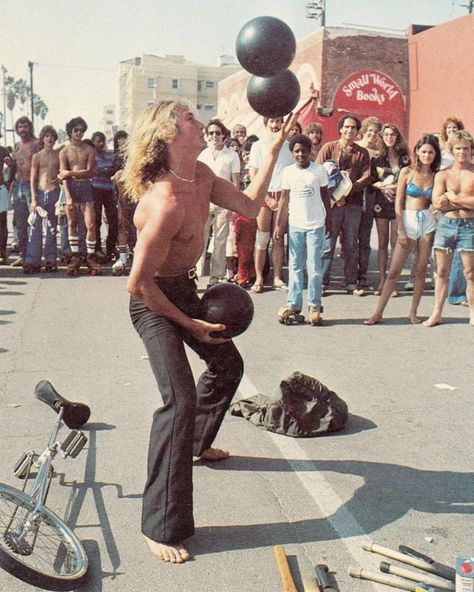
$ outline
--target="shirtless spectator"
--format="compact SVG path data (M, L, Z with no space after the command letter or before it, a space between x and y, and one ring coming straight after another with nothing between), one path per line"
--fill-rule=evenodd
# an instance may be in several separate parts
M12 262L12 266L22 265L25 257L28 239L28 218L30 211L31 200L30 179L32 159L34 154L39 151L39 144L33 133L33 128L32 123L28 117L20 117L15 124L15 130L21 141L15 145L15 158L16 168L15 181L13 185L12 191L14 218L13 222L16 227L18 235L18 244L20 256Z
M60 168L59 157L59 150L53 149L58 137L56 130L48 125L41 130L39 138L40 151L33 156L31 171L31 212L33 219L23 267L25 273L40 272L42 253L45 260L45 270L50 272L57 271L57 244L56 239L58 218L54 209L60 193L58 176ZM44 252L42 243L43 234L45 234Z
M232 137L237 139L242 147L247 137L247 131L245 126L241 124L235 124L232 130Z
M459 251L467 284L467 294L470 316L470 325L474 327L474 164L472 164L472 152L474 148L474 141L471 135L464 131L458 131L451 135L448 141L451 147L454 163L451 167L438 173L435 178L432 201L435 208L441 211L443 215L439 221L436 229L433 247L435 251L437 267L437 273L435 285L435 304L432 314L423 324L429 328L442 323L442 310L447 296L449 277L454 253Z
M309 124L306 128L305 133L311 140L311 153L310 157L312 161L315 161L319 151L322 146L323 130L322 125L318 123L314 122Z
M91 178L95 162L95 150L82 139L83 135L87 129L87 124L81 117L77 117L66 123L66 132L71 141L60 153L60 168L59 179L63 182L66 195L66 210L68 221L68 235L72 256L67 269L67 275L77 275L80 267L78 224L79 210L83 212L86 228L86 262L92 274L98 274L102 271L95 254L96 232L94 202L92 193Z

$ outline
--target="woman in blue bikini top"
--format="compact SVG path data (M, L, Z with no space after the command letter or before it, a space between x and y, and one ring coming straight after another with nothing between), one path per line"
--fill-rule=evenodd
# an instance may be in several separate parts
M384 310L393 292L406 260L415 244L418 245L416 274L411 308L408 317L411 323L416 324L422 323L417 314L417 310L424 288L426 270L431 252L435 226L435 222L429 208L431 201L434 178L435 174L439 168L441 157L440 147L436 137L432 135L424 135L416 144L413 154L413 165L401 169L399 176L395 204L395 209L397 218L398 238L392 258L390 270L384 285L374 314L363 323L367 325L373 325L382 321ZM419 218L430 222L426 231L419 235L417 222ZM415 217L415 233L409 224Z

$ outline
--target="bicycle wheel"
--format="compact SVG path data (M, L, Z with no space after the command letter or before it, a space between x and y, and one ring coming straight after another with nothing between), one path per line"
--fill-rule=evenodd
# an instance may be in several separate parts
M8 485L0 484L0 566L11 574L28 583L49 590L74 590L84 584L87 577L88 561L87 556L79 540L69 527L55 514L45 506L40 512L34 512L36 503L33 498Z

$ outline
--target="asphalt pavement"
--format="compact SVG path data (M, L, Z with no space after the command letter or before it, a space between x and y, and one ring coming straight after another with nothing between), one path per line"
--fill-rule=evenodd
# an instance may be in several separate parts
M369 328L361 323L375 309L376 297L346 295L340 287L340 261L336 266L335 291L324 299L324 327L286 326L277 323L276 311L285 301L285 294L271 290L253 296L256 312L251 328L236 340L246 364L245 376L235 399L261 392L273 396L280 381L296 369L316 377L348 402L350 417L345 430L325 437L294 439L260 430L243 419L227 415L215 444L231 450L231 459L217 463L194 462L195 535L188 542L194 559L183 565L164 564L149 554L140 532L141 494L145 478L147 439L152 415L161 402L144 350L129 321L126 277L111 276L68 278L63 272L30 276L17 269L0 267L0 482L22 487L11 468L22 452L44 445L54 418L53 411L33 397L35 383L48 378L64 397L89 403L93 415L84 430L90 441L77 459L58 459L48 505L71 525L86 548L91 565L89 583L81 590L93 592L274 592L282 590L273 550L274 545L284 545L298 591L314 591L314 565L327 564L339 592L389 589L348 577L349 564L376 571L383 557L361 550L363 542L375 542L394 549L404 543L453 567L457 556L472 554L474 548L473 395L473 334L465 307L445 305L445 324L432 328L408 324L410 294L404 292L388 304L385 323ZM0 570L0 592L20 592L36 589ZM427 318L433 306L432 290L421 299L420 315ZM198 376L202 363L191 353L192 369Z

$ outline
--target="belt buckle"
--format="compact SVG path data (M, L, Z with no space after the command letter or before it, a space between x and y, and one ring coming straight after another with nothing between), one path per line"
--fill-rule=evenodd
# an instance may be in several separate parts
M197 271L196 267L191 268L193 269L188 270L187 274L187 278L189 279L193 279L197 278Z

